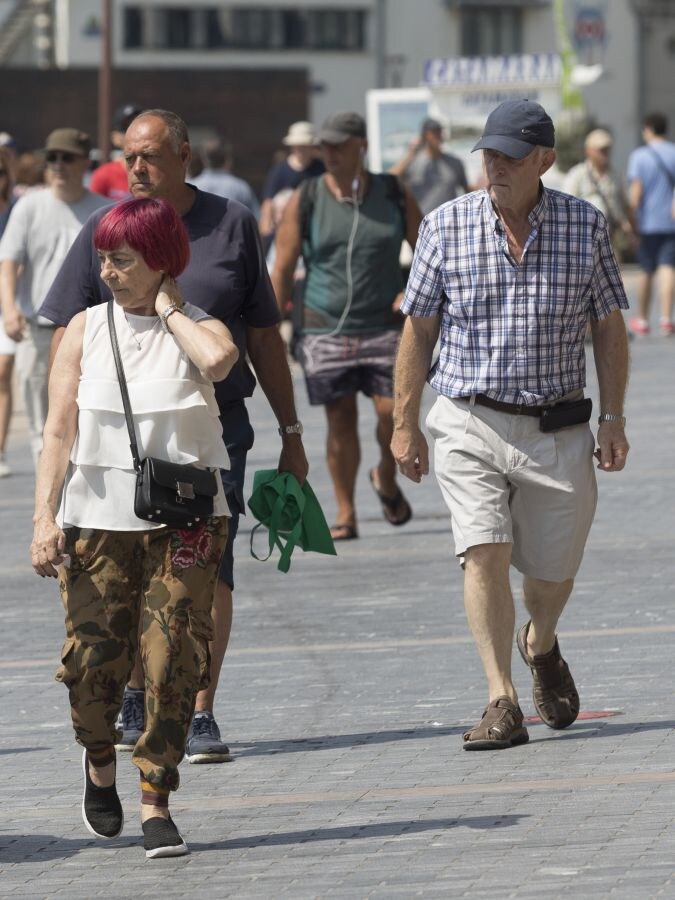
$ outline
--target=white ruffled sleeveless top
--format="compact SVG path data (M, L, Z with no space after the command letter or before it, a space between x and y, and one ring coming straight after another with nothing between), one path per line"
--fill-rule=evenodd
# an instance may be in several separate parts
M158 317L126 314L114 303L114 316L120 351L124 366L140 457L151 456L177 463L230 469L229 457L223 439L213 384L205 378L180 347L174 336L163 331ZM135 478L128 433L107 323L107 307L105 303L87 309L77 402L79 407L78 433L72 449L57 522L62 527L74 526L115 531L144 531L164 527L136 518L133 509ZM219 472L218 493L214 503L214 515L230 515ZM203 311L186 303L183 312L196 322L209 318Z

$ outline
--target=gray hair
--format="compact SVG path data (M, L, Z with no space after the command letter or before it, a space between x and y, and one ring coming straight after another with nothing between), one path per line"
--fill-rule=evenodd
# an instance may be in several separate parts
M187 125L181 117L173 112L157 108L155 109L144 109L134 120L134 124L143 118L148 117L153 117L161 119L167 127L174 151L178 153L184 143L189 143L189 137Z

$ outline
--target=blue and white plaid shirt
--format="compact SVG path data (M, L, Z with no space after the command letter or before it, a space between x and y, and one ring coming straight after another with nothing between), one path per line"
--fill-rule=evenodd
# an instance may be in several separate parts
M557 399L585 386L585 337L588 315L598 320L629 304L610 242L605 218L592 204L563 193L543 188L540 200L528 217L532 227L521 262L517 265L509 253L506 234L485 189L467 194L432 211L422 222L402 309L406 315L425 317L441 315L441 352L427 379L435 390L448 397L464 397L480 392L502 402L536 405Z

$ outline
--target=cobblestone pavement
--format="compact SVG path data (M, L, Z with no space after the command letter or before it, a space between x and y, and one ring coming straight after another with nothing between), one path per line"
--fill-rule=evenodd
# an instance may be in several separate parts
M56 584L38 579L27 564L33 481L25 429L18 417L8 456L17 474L0 482L1 592L0 720L0 897L234 897L238 898L541 897L675 898L675 806L673 677L675 553L675 403L675 338L634 340L632 380L627 411L632 449L629 466L622 475L600 475L600 504L575 592L561 623L561 645L581 689L583 718L562 733L533 722L528 746L497 753L464 753L460 733L477 719L485 702L484 682L462 609L460 572L453 560L448 520L433 479L404 487L416 513L409 525L395 530L384 522L367 480L367 466L374 463L373 416L366 401L362 409L363 466L358 485L361 539L340 545L338 558L296 553L288 576L248 556L249 520L244 520L238 541L235 627L217 698L217 717L236 758L230 765L182 767L182 787L172 808L193 852L184 859L146 861L140 845L136 772L127 757L119 759L119 784L128 822L124 836L103 846L87 835L80 818L81 775L63 687L52 681L64 628ZM323 461L324 428L321 411L309 409L298 379L299 407L306 426L312 483L331 518L333 503ZM279 440L258 395L250 405L258 436L248 472L275 465ZM529 674L515 653L513 666L526 714L532 715Z

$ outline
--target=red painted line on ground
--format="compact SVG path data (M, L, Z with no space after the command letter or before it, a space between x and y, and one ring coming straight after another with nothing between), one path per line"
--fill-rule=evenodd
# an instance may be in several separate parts
M584 711L580 712L575 721L609 718L622 714L622 711L618 710L603 710L599 711ZM539 716L529 716L524 718L524 722L527 724L536 724L542 721Z

